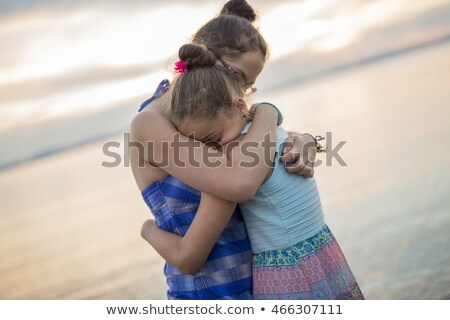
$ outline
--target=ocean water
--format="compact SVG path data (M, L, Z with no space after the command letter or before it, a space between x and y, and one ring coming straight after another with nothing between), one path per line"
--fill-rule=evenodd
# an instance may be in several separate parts
M322 164L315 170L327 222L337 238L367 299L438 299L450 297L450 211L449 183L450 154L445 147L450 137L448 122L450 118L450 43L427 48L337 73L309 82L292 82L265 94L261 93L254 99L271 101L279 106L284 115L286 129L317 134L332 133L331 149L341 141L347 141L338 153L347 165L339 165L334 158L329 166ZM107 140L123 141L119 135L102 141L76 148L0 171L0 299L165 299L166 286L162 271L163 261L151 247L140 238L140 226L151 214L145 205L133 180L130 167L104 168L101 163L109 160L102 153L102 145ZM319 154L318 159L326 161L325 156Z
M449 249L450 207L450 154L444 147L450 137L450 130L448 125L450 96L450 45L446 44L398 57L302 86L286 88L272 99L282 106L286 127L317 134L332 133L332 145L337 146L340 141L346 141L339 154L347 165L343 167L334 159L329 167L325 164L316 169L316 174L324 206L326 220L337 237L368 299L437 299L450 297L450 253ZM320 160L326 161L323 156L318 156Z

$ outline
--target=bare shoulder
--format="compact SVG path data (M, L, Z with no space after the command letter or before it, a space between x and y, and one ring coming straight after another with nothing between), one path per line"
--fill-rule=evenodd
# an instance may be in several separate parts
M140 190L142 190L152 183L161 179L167 175L163 170L151 164L156 158L159 160L158 148L150 148L149 142L163 141L166 131L170 130L171 123L163 113L157 110L151 109L138 113L133 119L130 128L130 142L136 142L143 146L143 149L137 148L130 148L131 164L133 174ZM155 145L159 145L157 142Z
M134 131L143 129L149 127L150 123L153 127L159 124L163 124L165 122L169 122L168 118L161 112L158 110L145 110L147 111L140 112L136 114L131 123L131 125L130 129Z
M133 119L131 123L130 130L130 134L133 140L138 140L158 139L166 134L172 133L175 129L169 119L161 111L157 110L147 110L137 114Z

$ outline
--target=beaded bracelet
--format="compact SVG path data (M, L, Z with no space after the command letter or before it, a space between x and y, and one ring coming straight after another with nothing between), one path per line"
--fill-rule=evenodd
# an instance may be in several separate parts
M253 105L253 110L252 108L251 115L253 116L255 115L257 107L262 104L265 104L270 106L276 109L278 113L277 124L277 126L281 125L282 121L282 115L278 108L274 105L270 103L266 102L261 102Z

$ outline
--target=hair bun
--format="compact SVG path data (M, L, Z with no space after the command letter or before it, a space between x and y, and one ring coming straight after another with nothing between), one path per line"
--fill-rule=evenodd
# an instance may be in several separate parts
M251 6L244 0L230 0L225 4L220 13L222 15L235 15L246 19L253 23L254 22L256 18L256 14Z
M191 69L196 68L211 67L215 65L217 58L213 52L207 49L205 45L191 44L184 44L179 50L179 56L180 60L184 61L188 70Z

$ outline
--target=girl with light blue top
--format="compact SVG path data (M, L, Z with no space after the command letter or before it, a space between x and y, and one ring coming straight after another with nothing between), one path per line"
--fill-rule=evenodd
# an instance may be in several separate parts
M286 248L298 243L300 239L306 239L312 237L325 227L323 213L315 179L301 177L288 173L278 158L279 152L275 152L274 169L269 178L261 186L253 198L249 201L240 203L240 207L243 214L251 243L253 253L258 254L269 250ZM287 134L281 126L277 128L276 150L281 150ZM246 133L250 127L251 121L245 127L241 134Z
M239 204L249 235L253 256L253 296L257 299L365 299L335 238L325 223L320 199L315 180L288 173L278 161L287 133L278 126L275 148L270 148L269 153L270 163L274 167L251 200ZM180 48L179 55L182 66L173 86L170 116L180 132L206 143L213 147L223 149L225 153L237 145L231 141L239 141L251 126L251 116L243 99L244 92L248 86L244 75L224 62L205 46L189 44ZM167 261L185 268L187 264L199 265L198 256L179 259L187 248L194 246L196 251L209 253L210 244L202 239L216 239L230 218L236 205L225 200L217 205L227 208L229 214L219 221L208 221L195 218L190 228L183 237L169 233L156 227L150 232L151 236L147 239ZM216 238L211 237L211 233L218 233Z

